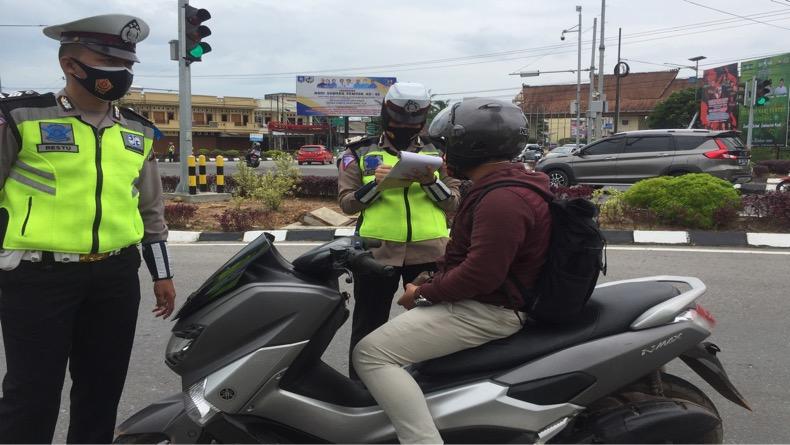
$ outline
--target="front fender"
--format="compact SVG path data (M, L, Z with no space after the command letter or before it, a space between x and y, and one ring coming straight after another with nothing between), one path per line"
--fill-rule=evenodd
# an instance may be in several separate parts
M178 393L149 405L136 413L117 427L114 443L156 443L165 440L171 443L198 443L203 432L202 428L193 422L186 413L183 403L183 395Z
M720 348L711 342L698 343L694 348L687 351L680 356L680 359L701 377L725 398L740 406L748 410L752 410L748 403L731 382L719 359L716 357L716 353L720 352Z

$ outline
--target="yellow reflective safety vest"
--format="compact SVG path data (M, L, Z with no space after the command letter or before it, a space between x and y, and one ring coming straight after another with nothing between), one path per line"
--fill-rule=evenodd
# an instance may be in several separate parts
M110 127L99 130L81 120L65 96L46 95L0 101L0 108L19 143L18 159L13 165L0 193L0 224L4 223L2 229L2 248L16 250L37 250L74 253L104 253L139 243L144 233L143 221L138 208L139 193L136 186L141 168L152 151L154 125L130 110L113 107L115 124Z
M362 211L359 232L360 236L389 241L404 242L422 241L447 237L448 231L446 215L427 195L420 184L412 183L409 187L389 189L380 192L381 196L369 207ZM380 164L395 166L400 159L375 143L356 149L363 183L367 184L375 180L375 169ZM422 147L421 154L440 156L439 150L429 144ZM437 179L440 173L435 172Z

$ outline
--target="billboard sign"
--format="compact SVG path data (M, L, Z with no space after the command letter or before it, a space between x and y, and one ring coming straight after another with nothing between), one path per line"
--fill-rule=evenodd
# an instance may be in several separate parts
M737 116L738 106L737 102L738 90L738 64L732 64L703 71L702 92L700 107L700 120L704 128L715 130L728 130L737 129Z
M752 145L759 147L787 146L788 128L788 88L785 83L790 82L790 53L778 56L743 62L741 64L741 79L747 87L751 87L752 79L763 80L772 80L771 91L768 95L768 101L765 105L754 107L754 119ZM748 125L749 107L740 107L739 124L744 135L746 134Z
M381 111L381 104L390 86L396 82L396 77L361 77L339 76L297 76L296 83L297 107L297 115L306 116L379 116Z

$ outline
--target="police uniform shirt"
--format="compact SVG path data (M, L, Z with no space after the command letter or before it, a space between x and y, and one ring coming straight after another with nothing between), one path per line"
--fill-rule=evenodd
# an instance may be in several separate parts
M406 242L382 241L382 247L371 249L376 260L384 264L398 267L406 265L433 263L444 253L448 238L444 237L424 241ZM351 214L360 212L373 203L364 204L355 197L355 193L363 186L359 162L348 149L344 153L340 162L338 202L344 213ZM447 176L446 169L442 168L440 172L440 180L450 192L450 196L435 203L446 213L454 212L457 208L460 198L459 186L460 180ZM375 142L394 155L398 152L383 135ZM422 149L423 145L419 137L404 151L417 152Z
M139 192L139 202L138 206L144 225L143 244L157 243L167 241L168 231L164 216L164 204L162 194L161 180L152 150L152 154L143 164L137 184L137 188ZM106 112L89 112L77 109L73 102L68 99L63 89L55 95L58 99L58 117L78 117L98 130L110 127L116 123L127 127L127 121L121 113L117 106L110 104ZM0 113L0 190L4 187L10 171L17 159L20 148L18 143L4 116ZM164 278L169 275L169 263L166 272L162 270L157 272L158 276L153 278ZM69 108L64 107L61 97L64 97Z

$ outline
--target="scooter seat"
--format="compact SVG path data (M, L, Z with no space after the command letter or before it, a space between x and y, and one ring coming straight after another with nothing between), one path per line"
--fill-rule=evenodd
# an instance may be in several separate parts
M464 375L474 375L511 368L567 347L627 331L633 321L648 309L681 293L671 284L659 282L647 282L643 283L627 283L596 289L584 309L578 322L566 325L546 325L538 324L530 325L510 337L493 341L477 347L427 361L415 366L418 375L435 380L431 377L458 377Z

